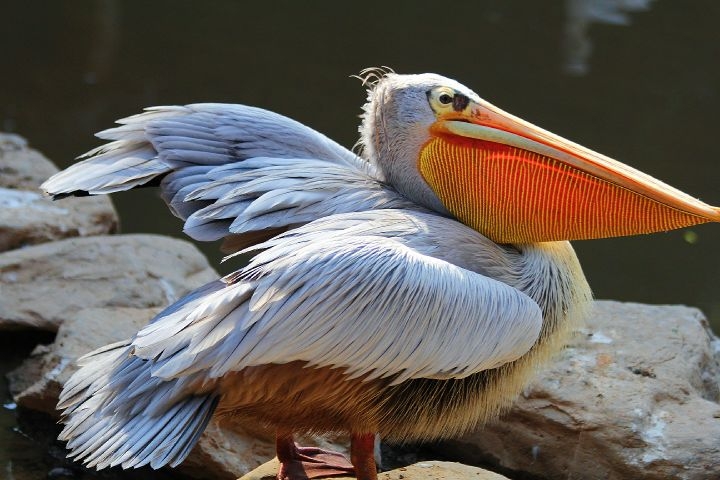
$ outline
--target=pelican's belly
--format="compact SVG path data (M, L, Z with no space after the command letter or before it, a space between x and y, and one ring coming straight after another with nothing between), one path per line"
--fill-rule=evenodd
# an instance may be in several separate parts
M223 395L216 411L217 416L235 418L246 424L246 420L258 422L275 429L292 431L298 433L344 433L379 432L383 438L390 440L428 440L456 435L494 417L505 407L509 406L525 383L533 368L522 359L512 365L479 373L466 378L455 380L414 379L389 388L387 381L362 381L358 379L348 379L341 369L303 367L303 362L253 367L225 376L220 385Z
M221 381L220 388L223 393L216 412L221 416L235 416L256 420L275 428L300 432L374 432L379 430L379 403L386 381L373 380L364 382L358 379L348 379L341 369L306 367L304 362L297 361L285 364L275 364L248 368L225 376Z
M382 420L379 432L383 439L400 442L411 441L429 441L456 437L468 432L489 421L496 419L499 415L508 410L537 370L537 362L540 357L547 355L546 349L539 347L515 361L498 368L484 371L459 379L450 380L414 379L385 390L381 407Z

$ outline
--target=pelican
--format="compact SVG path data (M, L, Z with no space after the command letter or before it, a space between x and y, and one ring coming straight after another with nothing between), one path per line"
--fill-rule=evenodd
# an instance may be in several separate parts
M353 473L361 480L377 479L372 443L376 434L391 441L428 440L455 436L495 417L509 406L536 370L566 343L588 312L592 295L569 240L649 233L720 220L720 211L628 166L548 132L498 109L458 82L435 74L400 75L388 70L368 70L362 75L369 92L360 127L359 154L353 153L319 133L279 114L248 106L209 103L150 108L97 135L110 142L86 154L85 160L48 179L41 188L54 197L101 194L155 185L174 214L185 220L184 232L202 242L223 239L227 252L254 254L248 265L192 292L166 308L132 338L91 352L79 361L80 368L64 386L59 402L65 426L60 436L76 458L95 468L180 465L213 415L250 419L275 429L280 480ZM332 452L295 445L293 434L343 432L351 435L350 462Z

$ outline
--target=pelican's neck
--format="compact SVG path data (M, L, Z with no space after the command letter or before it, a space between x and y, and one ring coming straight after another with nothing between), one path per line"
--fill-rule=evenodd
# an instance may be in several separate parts
M582 325L592 305L592 294L574 250L568 241L518 245L514 247L521 253L519 274L515 287L534 299L542 309L544 320L540 341L557 334L564 339L574 330Z

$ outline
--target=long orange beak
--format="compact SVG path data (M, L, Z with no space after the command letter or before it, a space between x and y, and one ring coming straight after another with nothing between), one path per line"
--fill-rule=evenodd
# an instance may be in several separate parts
M460 220L498 243L520 243L612 237L664 231L712 221L720 221L720 209L706 204L652 177L619 162L569 141L513 116L486 102L470 102L464 113L438 119L431 129L431 139L421 150L418 166L424 178L448 210Z

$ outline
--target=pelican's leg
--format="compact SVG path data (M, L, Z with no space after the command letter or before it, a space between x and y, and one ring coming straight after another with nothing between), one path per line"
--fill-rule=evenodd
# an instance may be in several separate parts
M276 452L280 464L277 480L302 480L354 475L355 470L352 465L342 454L315 447L302 447L296 444L291 433L278 431L276 435ZM377 477L362 477L358 475L357 479L368 480L375 480Z
M351 461L354 466L357 480L377 480L377 468L375 460L375 434L353 434L351 438Z

